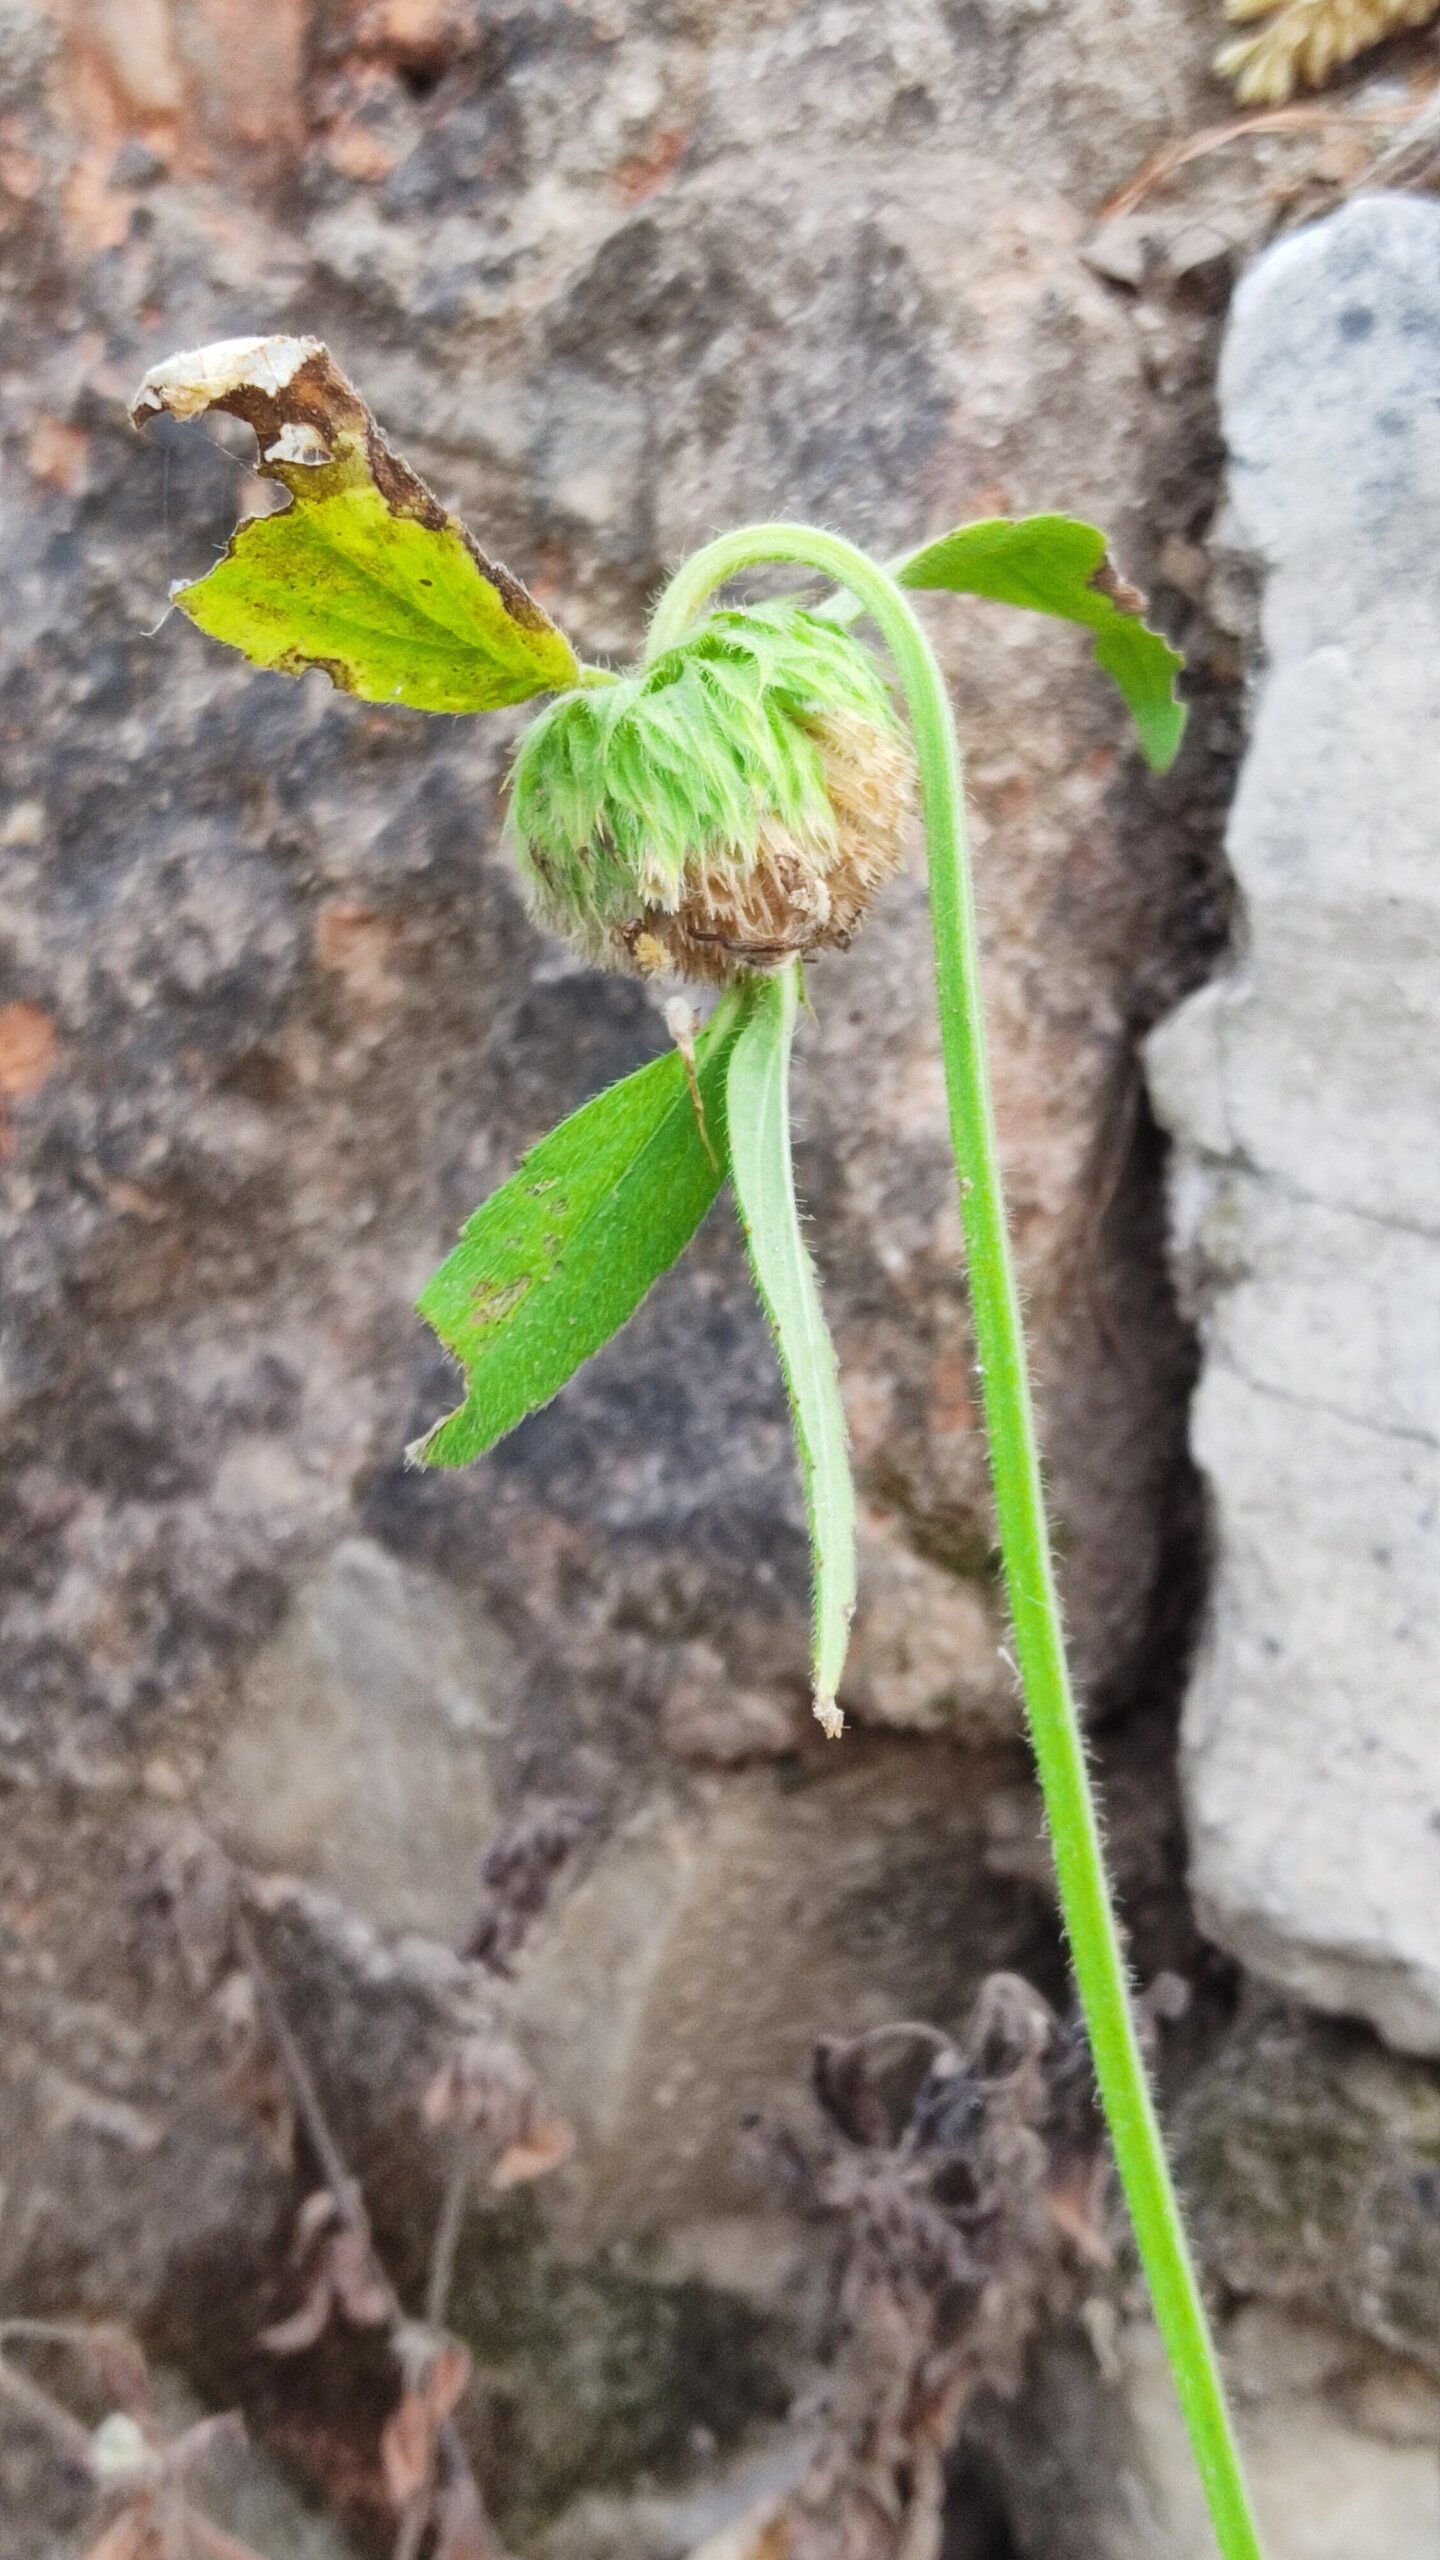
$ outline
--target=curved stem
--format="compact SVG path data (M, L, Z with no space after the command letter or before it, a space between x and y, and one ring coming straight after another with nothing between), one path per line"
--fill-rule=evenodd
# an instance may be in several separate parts
M849 543L815 529L784 524L751 528L714 541L685 564L663 596L651 626L650 655L680 639L716 586L764 561L804 565L851 591L873 619L891 655L913 726L927 843L940 1031L1002 1556L1028 1719L1049 1826L1059 1894L1102 2103L1149 2287L1224 2560L1262 2560L1215 2355L1142 2059L1076 1704L1070 1686L1044 1506L1018 1295L1009 1246L983 1032L976 924L966 842L959 754L944 681L930 644L908 601L886 572Z

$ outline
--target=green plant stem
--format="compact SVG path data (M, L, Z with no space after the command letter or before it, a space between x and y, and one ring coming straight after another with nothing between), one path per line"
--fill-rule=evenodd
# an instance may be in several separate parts
M927 846L941 1041L1002 1556L1031 1737L1046 1810L1062 1910L1104 2112L1156 2313L1223 2560L1262 2560L1215 2353L1142 2059L1078 1713L1070 1686L1045 1513L1018 1294L1009 1247L983 1030L977 932L966 841L959 751L943 678L924 630L890 575L851 544L816 529L781 524L744 529L708 545L680 569L657 607L647 647L652 655L676 643L723 581L761 563L802 564L852 592L873 619L894 663L914 733Z

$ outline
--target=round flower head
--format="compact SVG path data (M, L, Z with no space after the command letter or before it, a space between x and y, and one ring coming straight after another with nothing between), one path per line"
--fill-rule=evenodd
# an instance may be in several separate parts
M607 966L725 982L737 974L849 942L878 884L898 866L912 789L912 761L876 660L851 634L787 603L714 613L685 641L614 684L564 695L536 719L522 741L512 776L512 834L539 918L591 958Z

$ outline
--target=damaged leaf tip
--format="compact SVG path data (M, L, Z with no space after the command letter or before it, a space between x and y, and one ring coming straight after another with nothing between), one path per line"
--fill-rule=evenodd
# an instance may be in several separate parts
M291 503L277 513L242 520L222 560L205 576L174 590L174 600L196 625L270 670L294 675L320 667L339 688L366 700L454 714L495 709L576 684L580 668L570 645L522 584L481 551L465 527L390 447L367 406L324 345L314 338L275 335L225 340L168 358L146 373L129 413L138 426L159 413L187 422L216 409L241 418L257 436L259 472L285 487Z
M266 337L239 337L176 353L148 370L130 406L131 423L139 426L150 416L163 411L180 420L193 419L212 407L225 406L233 395L247 392L279 400L302 363L326 352L314 338L276 335Z

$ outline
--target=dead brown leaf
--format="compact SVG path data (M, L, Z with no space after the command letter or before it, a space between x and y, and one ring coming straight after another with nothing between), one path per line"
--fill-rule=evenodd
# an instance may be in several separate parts
M904 2021L848 2040L826 2039L814 2056L814 2093L825 2121L820 2137L781 2127L771 2145L773 2164L801 2210L830 2222L843 2239L835 2325L841 2344L816 2414L814 2449L805 2473L777 2504L716 2535L692 2560L939 2560L944 2514L945 2457L975 2392L1014 2393L1038 2322L1073 2306L1073 2246L1089 2241L1103 2186L1098 2134L1073 2098L1078 2075L1072 2039L1039 1995L1019 1977L995 1973L982 1985L965 2035L953 2042L927 2025Z
M433 2457L434 2429L422 2395L416 2389L406 2389L383 2429L381 2441L382 2462L388 2493L397 2512L403 2512L428 2484Z
M1145 611L1147 599L1142 591L1120 573L1107 553L1085 583L1112 603L1120 613L1139 617Z
M381 2450L387 2484L397 2509L404 2510L433 2483L440 2434L463 2394L472 2371L470 2354L457 2339L416 2324L407 2324L391 2341L407 2379L401 2399L384 2429Z
M537 2116L523 2137L506 2145L490 2171L489 2184L494 2191L503 2192L546 2175L569 2159L575 2148L574 2130L560 2119Z
M258 2333L257 2343L265 2353L282 2358L302 2353L318 2341L328 2324L333 2306L333 2291L327 2264L322 2260L316 2269L297 2309L282 2320L268 2325Z
M440 2432L463 2396L472 2371L470 2354L459 2340L416 2323L401 2328L392 2342L407 2381L402 2398L387 2427L385 2450L387 2478L400 2478L412 2475L410 2487L396 2497L399 2505L414 2497L433 2475L436 2448Z
M394 2297L376 2266L367 2234L349 2227L331 2229L314 2250L315 2239L335 2220L337 2208L329 2192L322 2189L306 2199L297 2217L291 2252L292 2262L303 2262L314 2248L310 2273L300 2302L292 2313L260 2331L257 2342L265 2352L280 2358L300 2354L317 2342L337 2312L351 2327L365 2329L385 2326L394 2314Z

